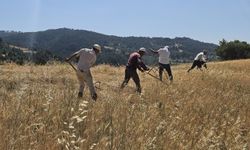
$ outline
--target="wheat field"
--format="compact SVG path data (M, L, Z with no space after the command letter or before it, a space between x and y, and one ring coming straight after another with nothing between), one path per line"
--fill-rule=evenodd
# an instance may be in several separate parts
M112 67L108 65L98 65L92 69L94 80L101 82L97 86L98 99L95 103L91 98L87 88L82 99L77 98L78 84L76 76L72 68L67 64L50 64L43 66L26 65L22 66L11 64L0 65L0 150L58 150L65 149L128 150L152 150L199 149L220 150L233 149L245 150L250 149L250 60L238 60L236 61L214 62L208 63L208 70L201 71L194 69L190 73L186 72L190 64L172 66L174 83L165 85L145 73L139 73L142 87L142 95L135 93L135 86L132 79L126 88L120 91L119 87L124 77L124 67Z

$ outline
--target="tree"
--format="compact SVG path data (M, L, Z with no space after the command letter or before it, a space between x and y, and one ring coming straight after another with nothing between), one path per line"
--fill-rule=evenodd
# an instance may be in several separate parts
M0 62L12 62L16 63L20 65L23 65L25 61L27 58L25 54L24 55L23 51L17 48L15 48L11 47L0 38Z
M45 64L49 61L53 59L55 56L49 51L38 51L34 54L33 58L33 62L36 64L44 65Z
M3 42L2 38L0 38L0 48L2 48Z
M250 58L250 45L246 42L242 42L238 40L227 42L227 41L223 39L223 40L219 42L219 46L216 50L216 54L222 58L220 59L226 60L239 59L243 59Z
M13 62L20 65L23 65L25 61L27 58L25 54L19 49L14 48L10 48L5 51L7 51L6 54L6 61Z

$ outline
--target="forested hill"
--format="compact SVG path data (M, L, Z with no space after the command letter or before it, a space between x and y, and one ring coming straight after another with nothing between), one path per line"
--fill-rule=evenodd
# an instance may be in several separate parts
M173 60L192 60L195 55L201 50L206 49L211 53L209 54L214 54L214 49L218 46L214 44L201 42L199 41L184 37L171 39L158 37L154 38L144 37L121 37L109 35L106 35L90 31L82 30L76 30L64 28L58 29L52 29L44 31L34 32L18 32L0 31L0 37L5 41L11 44L22 47L38 50L46 50L50 51L59 56L64 57L68 56L73 52L83 47L91 47L95 43L100 44L103 48L103 52L98 60L100 64L101 63L124 64L127 60L127 56L130 52L142 47L149 49L157 49L166 45L170 45L171 56ZM145 57L149 63L152 58L152 56Z

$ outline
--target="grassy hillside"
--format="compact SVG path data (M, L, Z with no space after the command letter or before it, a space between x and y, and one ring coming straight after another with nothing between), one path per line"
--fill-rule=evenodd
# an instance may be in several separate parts
M250 60L241 60L213 63L208 63L209 70L204 71L192 70L189 74L185 71L190 67L190 63L173 67L174 82L168 85L164 85L144 73L140 73L143 95L136 94L134 85L131 80L129 84L122 92L118 88L123 79L124 67L118 68L102 65L92 68L94 79L101 82L98 92L99 98L97 102L93 102L90 98L88 89L85 97L81 99L76 98L78 87L77 79L71 67L66 64L58 64L43 66L18 66L11 64L0 66L0 149L68 149L112 149L130 149L134 150L143 149L156 150L165 149L250 149L250 139Z
M120 64L126 64L127 60L124 56L126 56L130 53L142 47L149 49L158 49L166 45L170 45L171 57L172 59L178 61L188 61L193 58L196 54L204 49L208 50L210 59L215 59L215 50L218 45L203 42L185 37L177 37L173 39L168 38L156 37L151 38L147 37L122 37L107 35L85 30L78 30L63 28L59 29L52 29L44 31L34 32L12 32L0 31L0 38L9 43L16 46L21 47L25 47L30 49L34 49L38 51L43 50L47 50L58 56L64 58L83 47L92 47L94 43L98 43L102 46L103 50L97 63L103 64L101 63L117 65ZM144 59L149 63L151 63L151 57Z

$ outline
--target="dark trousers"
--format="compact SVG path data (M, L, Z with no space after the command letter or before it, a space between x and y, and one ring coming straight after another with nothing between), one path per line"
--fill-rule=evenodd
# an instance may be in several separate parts
M201 69L203 65L206 69L207 68L206 63L203 61L198 60L194 60L192 65L190 69L189 68L188 72L193 69L197 66L197 68Z
M170 64L163 64L159 63L159 77L162 82L162 76L164 69L167 71L169 78L169 80L173 81L171 80L173 80L173 76L171 70Z
M121 86L121 88L124 88L128 83L131 77L135 83L137 88L137 92L141 93L141 89L140 80L138 75L136 71L136 69L132 68L134 69L130 69L129 67L126 67L125 72L125 77L123 82Z

